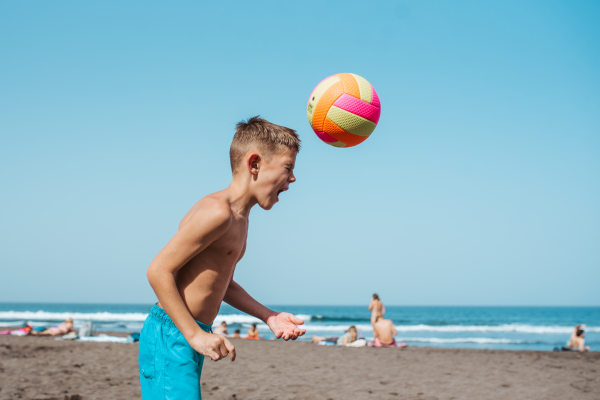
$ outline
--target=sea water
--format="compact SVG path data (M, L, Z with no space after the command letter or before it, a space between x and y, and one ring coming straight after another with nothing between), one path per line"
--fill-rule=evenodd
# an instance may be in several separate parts
M397 340L415 346L465 348L549 350L564 345L576 324L586 324L586 343L594 350L600 350L600 307L506 307L386 306L386 317L392 320L398 332ZM93 321L98 331L139 332L152 304L137 305L131 304L61 304L39 303L0 303L0 326L19 326L25 323L35 326L53 326L69 317L74 318L76 328L84 321ZM373 335L369 312L366 306L270 306L274 310L291 312L305 321L306 334L301 340L309 340L314 335L329 337L340 336L351 325L356 326L360 335L371 341ZM219 314L214 322L214 327L223 321L227 321L229 333L240 328L243 336L252 323L256 323L261 335L266 338L274 338L267 326L260 321L223 303Z

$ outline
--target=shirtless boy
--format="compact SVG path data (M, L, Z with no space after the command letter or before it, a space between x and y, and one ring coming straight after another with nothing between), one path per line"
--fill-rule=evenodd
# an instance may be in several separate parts
M235 267L245 253L250 211L255 204L268 211L296 179L293 172L300 141L295 131L255 117L238 124L230 150L230 157L233 174L232 182L226 189L206 196L193 206L180 222L178 231L151 263L147 272L147 277L159 300L146 320L140 337L139 364L143 400L166 399L200 399L200 376L205 355L216 361L229 355L232 362L235 358L235 348L228 339L221 335L211 333L211 325L218 313L222 301L261 320L268 325L277 338L294 340L306 332L297 327L304 322L289 313L278 312L268 309L253 298L233 279Z

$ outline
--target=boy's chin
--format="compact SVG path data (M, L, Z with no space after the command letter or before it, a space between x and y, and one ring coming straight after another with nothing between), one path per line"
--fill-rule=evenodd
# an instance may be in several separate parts
M268 200L264 202L260 202L258 203L261 208L265 210L270 210L275 204L278 200L278 198L276 201Z

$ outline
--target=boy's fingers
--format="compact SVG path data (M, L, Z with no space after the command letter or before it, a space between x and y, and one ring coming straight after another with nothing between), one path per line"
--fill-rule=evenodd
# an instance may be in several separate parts
M293 323L297 325L301 325L304 324L304 321L292 315L291 318L290 318Z
M223 340L219 345L219 350L221 357L221 358L225 358L228 354L229 352L225 344L225 340L227 339L223 339Z
M214 351L213 350L209 356L213 361L217 361L221 358L219 354L216 352Z
M224 344L229 353L231 361L234 361L236 357L236 353L235 348L231 342L227 339L225 338L224 340Z
M301 330L300 334L298 335L300 336L304 335L306 332L306 330Z

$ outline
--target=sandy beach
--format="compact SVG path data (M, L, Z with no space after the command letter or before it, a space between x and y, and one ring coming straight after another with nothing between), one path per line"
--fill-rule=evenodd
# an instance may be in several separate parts
M586 354L522 351L420 348L395 349L351 348L318 346L303 342L248 341L233 339L239 358L233 363L225 359L218 362L206 361L202 378L203 399L429 399L600 399L600 352ZM46 337L17 337L5 336L0 338L0 399L70 400L89 399L140 399L137 362L138 344L68 342Z

